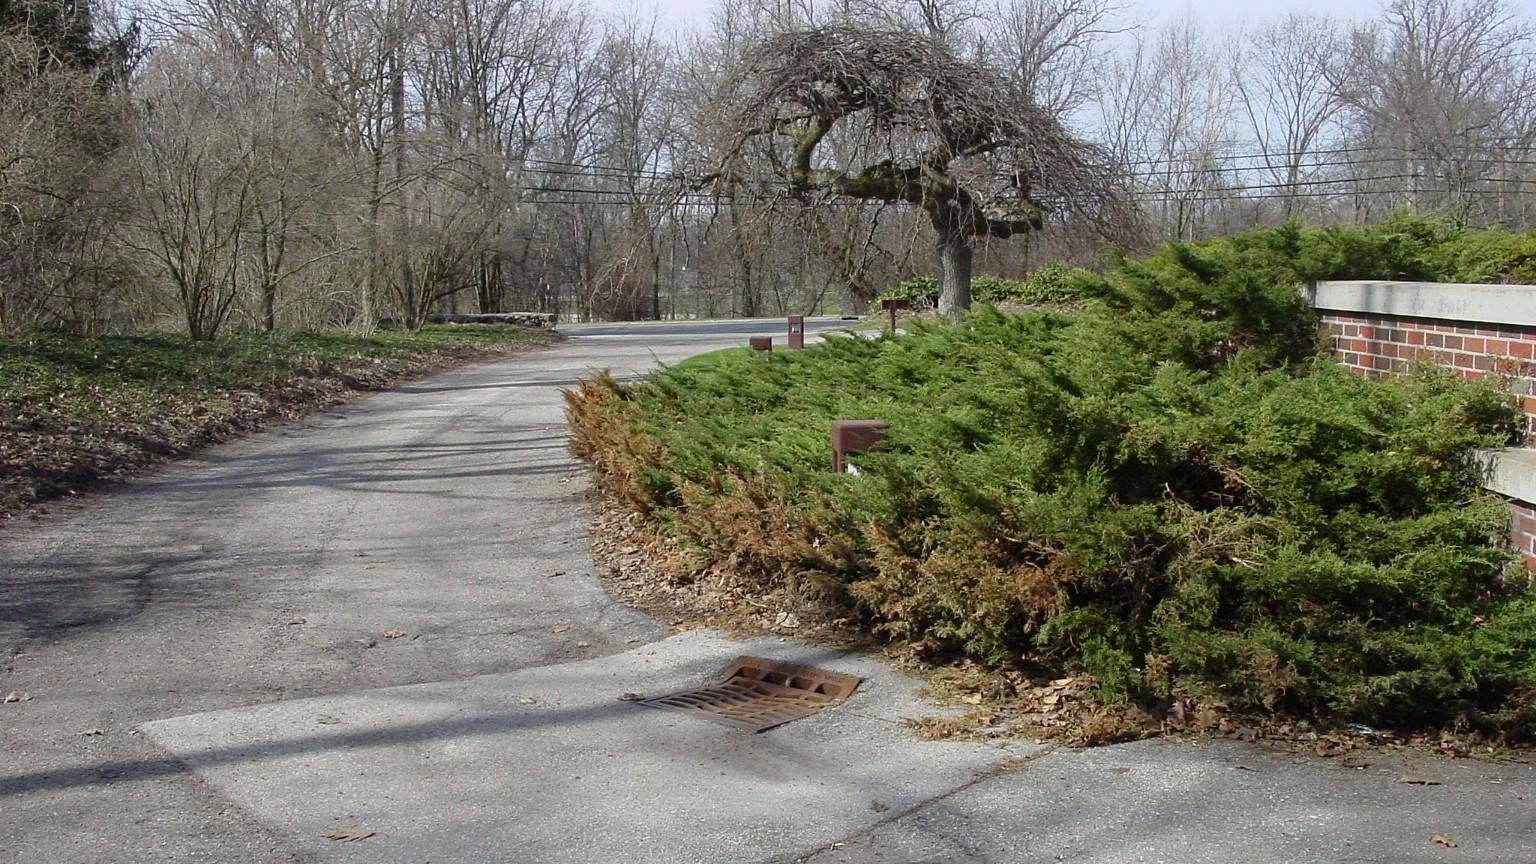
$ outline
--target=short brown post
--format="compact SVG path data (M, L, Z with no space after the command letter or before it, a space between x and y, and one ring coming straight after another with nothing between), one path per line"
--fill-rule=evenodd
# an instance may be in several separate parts
M833 422L831 427L832 467L835 473L844 473L846 469L845 456L864 453L880 444L885 438L888 425L884 420L838 420Z
M910 308L910 301L898 298L896 299L887 299L882 301L882 307L889 311L890 321L890 329L891 335L895 335L897 324L897 311Z
M804 316L788 316L787 333L787 344L790 349L804 349Z
M772 350L772 337L765 337L754 336L749 338L749 347L755 351L762 351L766 352Z

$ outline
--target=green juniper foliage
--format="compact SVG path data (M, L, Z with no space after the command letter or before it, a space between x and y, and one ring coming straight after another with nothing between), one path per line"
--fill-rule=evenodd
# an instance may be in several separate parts
M1409 251L1390 228L1312 231L1293 225L1212 243L1170 247L1143 261L1117 261L1107 274L1070 273L1078 309L1009 316L984 306L959 324L917 322L907 337L833 338L809 350L758 355L739 348L694 359L634 385L591 379L569 397L574 451L593 462L605 484L704 554L770 586L816 576L839 587L825 601L865 617L881 633L937 653L1092 673L1102 699L1152 702L1178 692L1247 709L1402 727L1465 723L1520 739L1536 734L1536 598L1502 546L1508 522L1501 500L1481 489L1473 448L1505 445L1516 427L1514 407L1493 384L1470 383L1429 367L1395 380L1363 381L1319 353L1315 318L1294 287L1300 279L1346 274L1359 254L1359 276L1397 275L1416 260L1414 275L1459 275L1458 255ZM891 423L887 445L858 459L859 477L830 474L827 430L834 418L881 418Z
M1376 226L1312 229L1296 223L1215 241L1170 246L1148 264L1166 256L1268 254L1269 264L1281 268L1299 281L1368 278L1442 282L1536 284L1536 232L1510 233L1500 230L1465 230L1444 218L1404 212ZM1095 283L1095 273L1051 262L1019 280L980 273L973 278L973 297L979 303L1013 303L1070 307ZM881 295L881 299L906 299L923 308L937 305L938 285L932 276L919 276L903 281Z

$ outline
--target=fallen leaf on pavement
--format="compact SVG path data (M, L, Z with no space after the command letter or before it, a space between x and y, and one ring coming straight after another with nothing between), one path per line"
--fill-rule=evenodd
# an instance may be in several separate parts
M587 641L579 641L575 644L577 648L587 648L591 647L591 643Z
M30 701L32 697L27 693L19 691L10 691L0 698L0 703L17 703Z
M1442 781L1428 778L1418 777L1410 777L1406 776L1399 778L1398 782L1410 785L1433 786L1442 785Z
M1238 770L1257 773L1258 769L1244 764L1238 764L1233 766L1234 770Z
M100 736L105 734L105 730L98 728L92 728L83 730L78 734L89 737Z
M394 639L402 637L406 635L405 631L394 629L387 629L382 632L383 637L387 639Z
M288 621L287 624L290 626L295 626L302 625L306 623L306 619L302 618L295 618Z
M551 628L551 632L556 634L563 633L569 630L571 625L567 624L558 624Z
M1437 844L1450 848L1456 848L1457 844L1454 840L1444 835L1435 834L1429 840L1430 843Z
M644 698L641 694L633 692L626 692L617 697L621 701L640 701Z
M320 715L316 722L322 725L336 725L342 722L340 719L330 715Z
M340 828L323 835L323 839L345 842L357 842L375 836L375 832L357 828Z
M870 805L870 809L872 812L879 813L884 812L890 809L889 806L879 801L871 801Z
M519 699L519 703L525 705L530 705L537 704L537 700L531 697L523 697Z

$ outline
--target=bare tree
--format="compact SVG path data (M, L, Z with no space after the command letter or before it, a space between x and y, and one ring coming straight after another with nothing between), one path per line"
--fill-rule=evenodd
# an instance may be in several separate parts
M1106 54L1101 44L1107 39L1126 32L1127 26L1118 22L1126 7L1111 0L999 0L989 35L989 44L1003 59L1024 90L1040 107L1057 116L1068 116L1096 95L1094 89L1102 78Z
M52 31L37 35L27 26L30 4L19 3L0 11L0 333L24 332L42 326L97 332L113 323L117 289L128 280L128 267L106 234L124 215L130 203L121 186L117 151L130 126L108 70L92 64L102 53L87 37L90 23L83 4L53 9Z
M1145 187L1154 193L1166 238L1191 240L1199 231L1200 223L1211 202L1230 178L1224 158L1231 135L1233 92L1227 67L1220 61L1220 53L1196 21L1188 18L1164 26L1155 34L1143 83L1145 90L1144 112L1139 121L1143 126L1145 150L1140 165Z
M893 3L876 0L845 0L832 8L835 16L842 24L852 27L878 27L917 30L936 40L948 43L952 48L959 48L967 39L969 27L987 16L982 0L899 0Z
M230 126L226 103L195 71L209 58L162 53L154 64L154 82L142 105L140 130L136 144L134 180L139 199L139 218L123 226L124 242L144 255L156 274L170 282L188 334L195 340L213 339L232 314L241 291L240 272L255 194L245 167L252 155L246 145L227 133Z
M1328 67L1338 48L1337 26L1326 18L1290 13L1255 30L1233 53L1233 79L1247 125L1257 145L1270 180L1284 189L1284 218L1295 216L1301 182L1330 124L1343 108L1328 80Z
M1044 112L1003 76L980 64L962 60L940 43L914 32L825 28L774 37L748 53L738 83L737 142L728 157L764 157L793 193L823 201L836 196L912 204L923 208L938 236L937 245L943 268L941 310L954 317L969 309L972 251L977 236L1005 238L1039 229L1050 211L1075 213L1102 227L1111 227L1122 214L1116 182L1101 149L1071 137L1056 118ZM838 126L852 126L882 144L883 158L857 166L823 162L819 147Z
M1446 206L1464 219L1478 202L1477 186L1492 175L1495 157L1512 138L1521 135L1522 106L1529 104L1534 50L1532 25L1503 0L1395 0L1385 9L1383 22L1356 27L1349 35L1349 50L1328 70L1338 96L1350 109L1355 142L1383 153L1383 164L1395 166L1392 172L1371 172L1393 190L1408 187L1407 201L1419 206Z

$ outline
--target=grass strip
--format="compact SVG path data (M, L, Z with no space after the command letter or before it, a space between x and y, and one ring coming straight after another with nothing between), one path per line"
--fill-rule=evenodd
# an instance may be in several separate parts
M72 495L210 443L224 440L393 383L462 362L541 347L559 338L549 331L493 326L432 326L416 332L380 331L367 337L342 333L232 333L209 343L174 335L79 337L56 332L0 341L0 519L10 519L60 497Z

